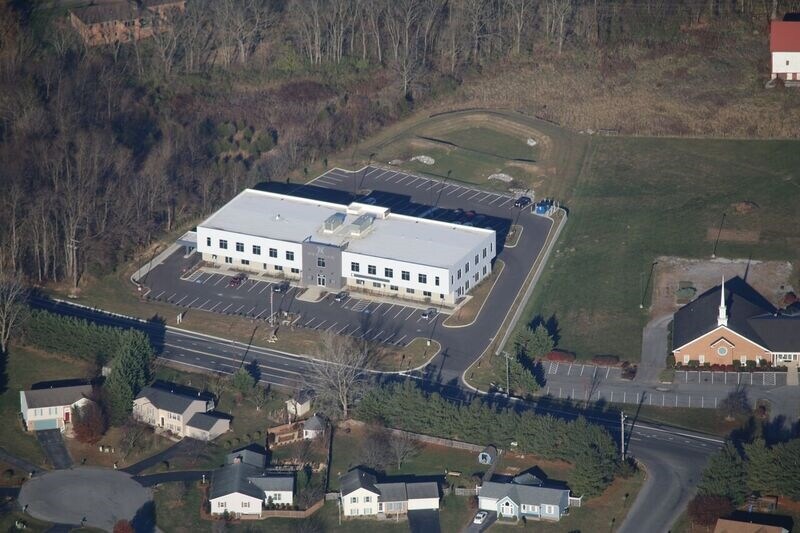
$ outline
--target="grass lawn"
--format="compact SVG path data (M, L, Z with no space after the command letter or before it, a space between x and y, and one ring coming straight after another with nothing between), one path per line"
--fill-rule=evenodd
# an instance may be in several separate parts
M571 213L559 243L526 310L527 319L556 317L560 347L576 352L582 360L597 354L614 354L625 360L637 361L640 357L642 329L647 320L647 312L638 309L642 294L641 280L657 256L709 257L714 243L707 240L707 231L718 226L724 212L726 229L759 231L760 239L757 244L720 242L716 254L721 257L746 257L797 261L800 242L794 224L799 183L796 170L800 164L800 142L594 137L589 157L572 190L562 198ZM743 201L753 201L760 207L750 214L736 214L731 205Z
M23 430L21 420L18 414L20 412L19 391L28 389L36 382L90 377L92 370L91 365L82 360L48 353L33 348L16 345L11 345L7 368L8 387L0 396L0 417L4 422L3 428L0 432L0 447L17 456L37 464L44 464L45 457L34 435Z
M726 420L726 414L720 410L716 409L688 408L662 408L650 406L642 406L638 415L638 420L649 423L661 423L693 430L706 432L715 435L726 437L734 430L742 426L748 417L738 416L731 420Z
M191 483L176 482L163 484L155 488L153 500L155 505L157 527L166 532L185 533L194 533L211 530L211 522L202 519L200 514L203 498L199 484Z
M472 324L477 318L486 300L489 296L493 288L495 283L502 273L505 265L503 261L498 259L496 262L490 275L483 279L470 293L471 299L452 314L443 322L444 326L451 327L466 326Z
M525 139L520 135L512 135L504 133L496 129L483 126L477 126L448 132L438 136L436 138L450 142L462 148L478 152L482 152L507 159L537 160L539 153L538 146L528 146Z

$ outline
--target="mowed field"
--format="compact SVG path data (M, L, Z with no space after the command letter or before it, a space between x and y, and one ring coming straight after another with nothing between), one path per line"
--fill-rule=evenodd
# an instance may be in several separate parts
M797 262L800 238L795 221L796 206L800 195L800 141L737 141L681 139L594 137L582 169L566 202L571 216L525 313L528 319L556 317L561 346L585 358L598 354L614 354L633 362L640 358L642 328L647 320L647 310L638 309L644 295L646 308L650 299L642 289L655 256L710 257L722 217L726 213L724 237L717 249L717 257L790 260ZM739 213L734 207L741 202L753 202L757 207L748 213ZM791 279L797 282L796 270Z

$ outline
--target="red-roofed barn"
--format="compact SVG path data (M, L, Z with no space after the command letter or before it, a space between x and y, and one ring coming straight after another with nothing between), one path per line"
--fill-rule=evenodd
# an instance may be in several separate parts
M784 80L800 80L800 21L788 20L778 21L774 19L771 23L770 38L770 48L772 59L772 79L780 78Z

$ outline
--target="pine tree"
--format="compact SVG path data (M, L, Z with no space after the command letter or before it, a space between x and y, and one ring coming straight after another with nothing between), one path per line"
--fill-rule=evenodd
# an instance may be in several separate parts
M129 416L132 410L134 395L127 381L123 376L120 371L114 369L104 385L104 403L111 425L118 426L124 423Z
M527 355L532 359L542 357L550 352L554 349L554 342L552 337L544 324L539 324L533 332L532 336L528 345Z
M748 492L747 477L742 459L734 446L730 442L726 444L720 451L712 457L707 468L704 472L698 488L698 495L713 495L727 497L735 506L743 503Z
M255 380L251 373L244 366L240 366L237 370L231 377L231 382L234 389L244 397L245 396L250 393L255 385Z
M744 445L744 452L747 459L745 466L747 481L750 490L763 494L774 492L776 489L776 481L779 475L774 450L767 447L765 441L760 438L756 438L752 443Z

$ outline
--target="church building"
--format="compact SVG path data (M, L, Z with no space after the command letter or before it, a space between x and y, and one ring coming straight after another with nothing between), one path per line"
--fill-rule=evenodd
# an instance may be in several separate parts
M735 361L744 366L750 360L760 365L766 362L777 365L798 360L800 353L800 314L787 310L779 310L740 277L736 277L711 289L677 311L674 315L672 340L673 354L677 363L687 364L692 360L701 364L733 365Z

